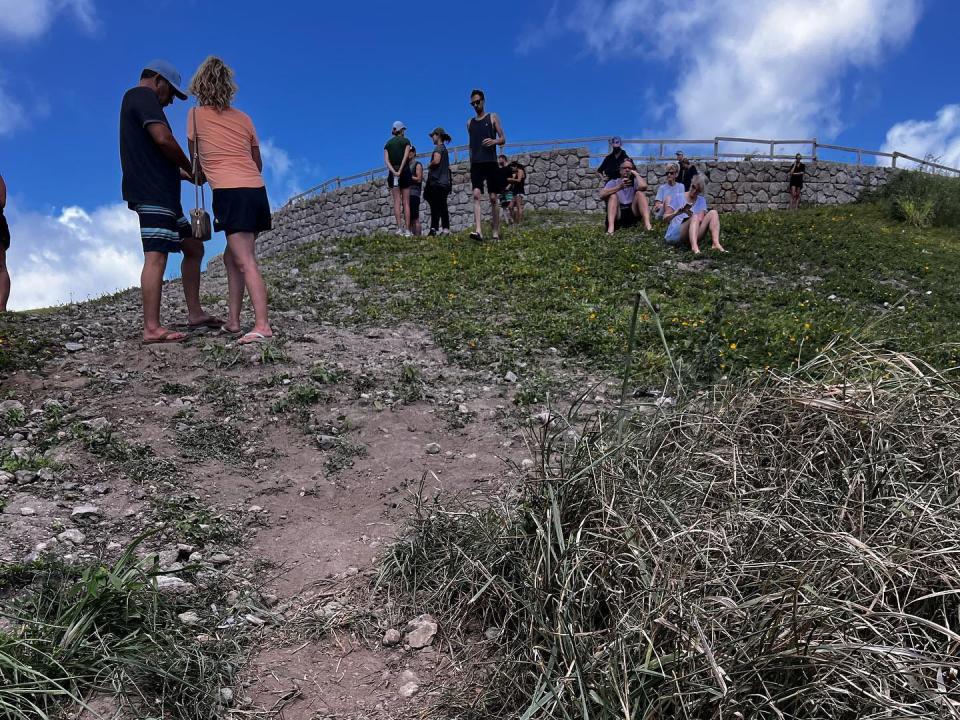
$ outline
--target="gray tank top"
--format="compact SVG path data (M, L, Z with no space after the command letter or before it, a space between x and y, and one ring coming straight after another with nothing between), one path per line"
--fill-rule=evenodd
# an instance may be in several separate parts
M420 197L422 185L422 176L420 181L412 180L410 188L410 193L412 197ZM422 164L414 158L408 162L408 167L412 177L415 175L416 166L420 163L422 169Z
M450 189L452 185L452 180L449 162L449 154L444 144L439 144L434 147L433 151L440 155L439 165L429 170L428 185L435 185L443 188Z
M469 125L470 159L472 163L497 162L497 145L487 147L482 144L483 139L496 139L497 134L492 121L492 115L488 112L482 119L472 118Z

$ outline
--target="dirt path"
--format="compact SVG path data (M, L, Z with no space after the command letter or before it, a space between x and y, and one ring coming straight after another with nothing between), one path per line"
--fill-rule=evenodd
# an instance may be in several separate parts
M287 311L275 319L285 341L270 348L238 348L214 333L201 333L183 346L142 347L136 336L139 306L134 292L110 300L69 309L36 321L54 337L54 356L37 371L14 373L3 382L6 411L22 412L3 437L4 449L44 460L46 467L0 477L5 502L0 518L0 561L16 563L49 551L71 560L115 556L130 539L161 522L178 526L180 543L161 542L151 546L172 575L190 559L235 587L238 596L254 593L270 614L236 694L237 717L330 718L412 717L454 669L439 648L390 648L335 627L371 580L374 559L411 511L410 498L423 481L426 493L481 495L516 477L516 467L527 455L512 412L510 384L487 373L473 373L448 364L425 329L413 326L349 330ZM165 317L174 318L181 302L178 285L166 289ZM203 293L223 297L222 280L206 278ZM408 621L381 611L380 630ZM147 461L133 449L151 448Z

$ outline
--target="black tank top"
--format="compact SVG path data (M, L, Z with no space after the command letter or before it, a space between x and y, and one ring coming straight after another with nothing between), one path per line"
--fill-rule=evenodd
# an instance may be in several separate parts
M492 115L488 112L483 118L471 118L469 125L470 157L471 163L497 162L497 145L487 147L482 144L483 139L496 139L497 134L492 121Z

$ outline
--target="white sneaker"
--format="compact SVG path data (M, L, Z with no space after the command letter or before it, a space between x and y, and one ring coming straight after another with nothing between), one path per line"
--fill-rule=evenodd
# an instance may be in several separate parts
M447 235L451 234L451 232L449 228L444 228L439 231L440 236L441 235Z
M403 236L404 234L404 229L400 227L399 227L395 230L394 234L398 236Z
M412 236L412 232L408 229L404 229L401 233L403 237L410 237Z

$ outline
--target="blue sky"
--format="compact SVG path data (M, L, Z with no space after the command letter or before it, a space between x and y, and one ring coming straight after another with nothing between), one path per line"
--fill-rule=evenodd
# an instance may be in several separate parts
M235 105L251 114L264 145L268 188L275 202L328 177L378 166L392 120L405 120L415 145L427 147L426 133L439 123L462 143L471 87L485 88L489 108L500 113L509 141L602 135L816 137L827 142L940 156L945 163L960 167L960 108L955 81L960 63L953 48L960 6L951 0L690 0L683 4L653 0L622 0L455 3L349 3L164 0L0 0L0 171L9 186L8 216L15 236L8 260L14 279L12 307L23 308L82 298L137 283L141 260L135 217L121 204L116 118L123 91L136 83L142 66L153 57L164 57L178 66L186 81L207 54L218 54L235 68L240 89ZM187 103L177 103L167 113L182 143ZM222 248L222 237L208 245L211 255Z

